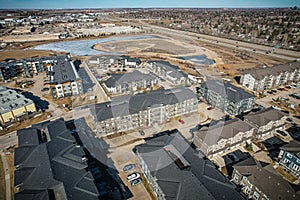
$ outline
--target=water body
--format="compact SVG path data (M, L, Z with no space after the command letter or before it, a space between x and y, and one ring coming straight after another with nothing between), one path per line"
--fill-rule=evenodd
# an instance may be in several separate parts
M193 56L177 57L180 59L186 60L196 63L194 64L207 65L211 65L215 63L216 62L212 59L208 59L206 55L204 54L202 55L197 56Z
M149 35L144 35L142 36L133 36L123 37L105 38L89 40L76 40L72 41L58 42L39 45L34 47L33 49L42 50L61 51L65 52L69 52L74 55L83 56L91 55L104 54L113 54L93 49L93 46L97 44L102 43L114 41L131 40L137 40L153 38L160 38L159 36Z

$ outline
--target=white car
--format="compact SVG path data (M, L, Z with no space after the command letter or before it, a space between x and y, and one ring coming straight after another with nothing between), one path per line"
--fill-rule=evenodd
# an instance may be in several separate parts
M138 178L140 178L140 173L136 172L133 173L128 175L127 178L128 181L132 181Z

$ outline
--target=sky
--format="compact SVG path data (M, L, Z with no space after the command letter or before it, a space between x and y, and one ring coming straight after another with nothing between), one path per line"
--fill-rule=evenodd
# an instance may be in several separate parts
M215 7L221 8L226 7L285 7L300 6L300 0L0 0L0 9L14 8L15 9L47 9L70 8L138 8L161 7L200 7L198 8L210 7L214 8Z

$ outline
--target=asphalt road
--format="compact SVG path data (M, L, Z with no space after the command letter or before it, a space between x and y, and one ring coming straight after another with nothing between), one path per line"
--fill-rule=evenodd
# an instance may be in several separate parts
M151 29L154 31L152 32L157 32L162 33L166 35L171 35L182 38L195 40L196 39L203 42L207 43L211 43L218 46L223 47L254 53L253 49L255 49L255 53L274 58L281 59L289 61L294 60L298 58L300 58L300 52L290 50L282 49L276 49L272 48L274 47L255 44L229 39L222 38L214 36L207 35L178 30L171 29L153 25L150 25L140 20L139 22L134 22L133 20L129 21L135 23L138 25L142 25L144 29ZM272 53L266 54L266 52L274 50L274 52Z

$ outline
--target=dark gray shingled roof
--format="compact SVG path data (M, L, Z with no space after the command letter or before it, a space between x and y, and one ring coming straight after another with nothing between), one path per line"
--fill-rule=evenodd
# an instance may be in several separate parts
M179 78L184 77L188 77L188 74L182 71L181 70L178 66L173 65L170 63L166 61L158 60L151 60L147 62L151 63L155 63L158 66L164 69L168 72L170 72L169 75L173 77Z
M265 76L274 75L279 75L279 74L287 71L290 72L295 70L296 69L300 69L300 62L298 61L295 61L284 64L276 65L275 65L271 67L259 67L253 68L249 70L246 70L241 73L246 74L251 74L254 78L258 80L262 80Z
M273 107L268 107L270 108L263 109L259 111L250 113L244 117L247 121L249 121L253 123L258 127L263 126L267 124L271 121L275 121L279 120L286 115L283 114L283 113L277 110L272 108Z
M242 100L256 97L252 94L247 92L243 89L236 86L228 82L222 82L218 80L214 79L215 80L209 80L200 84L201 87L213 91L219 95L222 96L235 103L239 102Z
M63 83L69 81L74 81L80 78L77 73L76 68L72 66L73 63L65 57L58 57L57 62L53 67L54 77L54 82L57 82L58 84Z
M246 132L254 128L250 126L250 125L243 121L237 118L225 122L221 121L217 122L217 124L209 126L203 126L199 131L194 134L196 134L198 138L202 139L203 142L209 146L213 145L215 144L222 139L228 139L233 137L240 132Z
M300 199L300 195L294 189L293 185L282 178L275 170L271 164L267 164L256 160L252 157L251 157L239 163L238 163L233 166L235 170L236 170L244 176L246 176L250 182L254 185L271 199L274 200L278 199L279 200L285 199L286 200L293 200Z
M294 140L289 143L279 148L290 153L295 154L299 159L300 157L300 142Z
M151 173L157 180L159 186L165 194L165 198L169 200L182 199L243 199L241 195L236 191L234 187L227 178L222 175L211 162L200 157L197 151L190 147L190 144L186 141L178 130L173 130L160 133L150 138L145 139L146 143L136 146L136 150L146 163ZM173 148L179 153L178 156L184 162L186 167L181 169L168 152L168 151Z
M131 82L142 80L154 80L155 78L155 77L152 73L146 74L139 72L141 71L136 70L135 71L123 74L112 74L110 78L109 78L105 81L104 82L106 86L110 88L115 87L116 87L117 83L118 85L125 84Z
M19 139L19 146L15 151L15 164L17 168L15 172L14 181L15 186L19 187L19 192L15 194L15 199L54 199L81 199L98 199L99 194L90 173L86 171L87 165L81 158L86 155L81 147L76 147L75 140L67 128L63 119L59 119L52 122L46 122L39 126L37 125L27 129L18 130L17 134ZM45 134L47 137L47 141L45 141Z
M102 121L113 118L119 116L125 116L131 114L139 113L139 111L147 110L149 107L153 107L161 104L166 105L170 105L178 103L188 99L196 98L195 94L189 89L182 87L166 90L158 90L152 91L148 93L141 93L134 96L126 96L115 98L111 101L97 104L93 105L95 109L93 111L96 116L98 121Z

